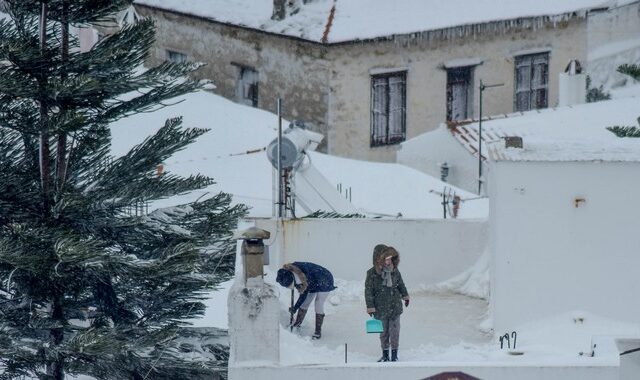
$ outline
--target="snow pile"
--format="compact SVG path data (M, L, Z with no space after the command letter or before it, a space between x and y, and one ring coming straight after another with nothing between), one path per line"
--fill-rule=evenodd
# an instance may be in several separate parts
M617 68L621 65L626 64L640 64L640 35L633 38L625 40L612 42L594 49L588 52L588 73L592 82L590 86L596 88L602 85L604 92L612 92L625 87L633 85L634 81L631 77L617 72ZM637 91L630 94L638 95ZM613 97L621 97L626 95L619 95Z
M530 1L525 6L521 0L404 0L400 2L384 0L315 0L301 6L299 11L281 21L271 20L274 0L136 0L135 3L185 13L218 21L305 39L318 42L322 41L329 20L332 7L336 8L328 36L328 42L339 42L421 32L503 20L515 20L529 17L552 16L553 21L562 21L574 16L574 12L584 16L589 9L602 7L616 2L604 0L574 0Z
M488 300L490 295L490 278L489 265L490 257L489 252L486 249L474 265L462 273L446 281L430 286L423 286L422 289L427 291L442 292L451 292L461 294L472 297Z
M640 326L634 324L613 320L592 314L586 311L571 311L519 326L516 330L518 335L517 341L518 349L559 357L577 357L580 352L587 353L591 351L591 343L592 337L605 335L610 336L640 336Z
M331 346L320 345L312 341L310 336L304 336L292 333L287 329L282 327L280 333L280 353L282 366L293 366L303 364L310 364L314 365L327 364L337 364L344 363L345 358L345 348L344 344L339 344ZM373 357L356 352L350 351L347 343L346 349L349 362L373 362Z
M403 165L393 163L375 163L335 157L313 152L310 156L314 165L330 179L335 185L340 184L344 188L350 188L351 200L354 205L365 213L379 214L385 216L401 216L405 218L442 218L441 193L445 186L452 188L462 199L475 198L474 194L451 186L433 177ZM463 202L460 208L459 218L482 218L488 216L488 200L484 199L471 202Z

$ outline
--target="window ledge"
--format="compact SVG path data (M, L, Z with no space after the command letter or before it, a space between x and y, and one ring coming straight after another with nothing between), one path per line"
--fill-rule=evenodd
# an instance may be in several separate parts
M536 48L520 50L513 52L509 54L513 57L529 55L545 53L549 53L553 50L552 49L551 47L543 47L539 48Z
M484 61L480 58L475 57L473 58L464 58L451 60L443 63L442 67L446 69L474 66L481 65Z
M399 72L405 72L409 71L409 67L397 67L395 68L378 68L370 69L369 72L370 75L374 75L387 74Z

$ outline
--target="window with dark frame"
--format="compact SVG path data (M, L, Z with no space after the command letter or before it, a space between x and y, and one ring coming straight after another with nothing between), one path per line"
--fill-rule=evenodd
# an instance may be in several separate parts
M472 111L472 96L473 84L472 75L474 66L466 66L447 69L447 87L446 91L447 117L447 121L458 121L468 119Z
M239 103L254 107L258 107L258 82L259 74L255 69L245 66L237 65L239 70L236 92L236 98Z
M534 109L548 108L548 75L549 53L541 53L519 56L515 57L515 92L514 107L516 111L526 111Z
M187 61L187 56L186 54L171 50L167 50L167 60L174 63L183 63Z
M395 72L376 75L372 75L371 80L372 88L371 111L371 139L370 143L371 147L397 144L406 139L406 71Z

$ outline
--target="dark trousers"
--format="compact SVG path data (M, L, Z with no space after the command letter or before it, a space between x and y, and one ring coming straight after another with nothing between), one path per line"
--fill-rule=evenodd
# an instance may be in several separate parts
M384 331L380 334L381 348L384 350L391 348L392 349L398 349L399 345L400 323L400 315L394 319L386 317L384 318L380 318L383 324Z

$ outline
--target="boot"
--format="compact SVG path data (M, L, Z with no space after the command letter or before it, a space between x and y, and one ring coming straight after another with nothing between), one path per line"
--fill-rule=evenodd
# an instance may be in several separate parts
M300 327L306 315L307 311L306 309L299 308L297 313L295 322L294 322L292 326L295 327Z
M392 349L391 352L391 361L394 362L398 361L398 355L397 357L398 350L396 349Z
M382 357L377 361L380 362L388 362L389 360L389 354L387 349L383 349L382 352Z
M322 314L316 314L315 325L315 331L312 337L312 339L320 339L321 337L321 330L323 322L324 316L326 315Z

